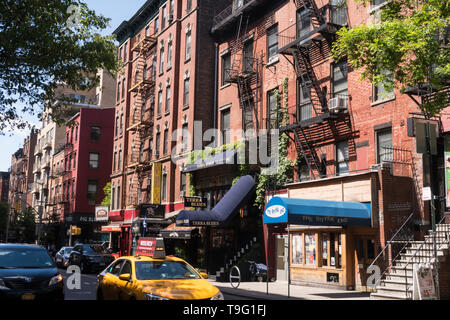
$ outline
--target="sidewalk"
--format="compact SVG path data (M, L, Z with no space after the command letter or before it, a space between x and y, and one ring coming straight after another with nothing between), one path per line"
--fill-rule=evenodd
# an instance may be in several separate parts
M340 300L369 300L370 293L355 291L349 291L336 289L294 285L289 285L289 299L288 296L288 285L287 281L283 281L269 282L267 295L267 283L263 282L241 282L238 288L233 288L229 282L217 282L213 280L208 280L214 285L220 289L222 293L257 300Z

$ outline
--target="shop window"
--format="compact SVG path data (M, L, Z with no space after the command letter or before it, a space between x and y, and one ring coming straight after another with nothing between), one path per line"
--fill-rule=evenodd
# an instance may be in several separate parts
M335 233L330 233L330 266L336 267L336 254L335 237Z
M322 266L327 266L328 264L328 235L327 233L323 233L322 236Z
M302 234L294 234L292 237L292 264L302 264L303 262L303 249Z
M337 267L340 268L342 265L342 252L341 235L339 234L337 235L338 241L338 263Z
M315 234L305 234L305 264L310 265L315 265L316 263L316 243Z

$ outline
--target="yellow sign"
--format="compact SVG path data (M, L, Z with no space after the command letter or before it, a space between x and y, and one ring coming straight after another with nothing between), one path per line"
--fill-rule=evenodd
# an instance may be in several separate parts
M161 204L161 182L162 168L162 164L157 162L154 162L152 168L152 199L151 203L154 204Z
M16 212L21 212L21 202L19 201L17 201L15 205L15 208Z
M81 228L79 228L77 227L72 225L71 228L71 234L74 235L81 235Z

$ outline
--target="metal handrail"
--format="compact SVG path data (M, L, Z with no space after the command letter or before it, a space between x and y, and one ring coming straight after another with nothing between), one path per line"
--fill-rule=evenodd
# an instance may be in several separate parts
M370 268L377 263L378 259L380 259L388 248L391 248L391 244L394 243L395 239L407 224L414 216L414 212L408 216L408 217L402 225L391 238L383 249L377 256L373 261L369 267ZM376 285L381 281L383 277L387 272L393 265L393 264L397 259L401 253L405 248L411 241L413 239L414 235L412 235L405 241L405 245L399 250L397 254L391 261L388 267L386 267L382 274L380 276L376 281L375 285Z
M416 259L415 259L417 255L425 245L431 246L435 247L433 243L427 243L425 238L424 244L423 242L413 255L407 262L404 268L403 268L405 275L405 295L408 296L408 292L409 288L414 284L412 283L408 284L407 269L408 266L412 263L414 263L413 260L416 261ZM434 253L433 255L432 253L424 263L425 264L430 264L433 259L435 259ZM436 225L440 225L445 219L445 214L441 219ZM436 249L436 250L440 250L441 248L444 244L440 244ZM427 259L427 257L426 253L423 257L423 258ZM421 262L420 259L423 256L419 256L419 263ZM447 245L449 241L447 239ZM448 232L447 230L446 233Z

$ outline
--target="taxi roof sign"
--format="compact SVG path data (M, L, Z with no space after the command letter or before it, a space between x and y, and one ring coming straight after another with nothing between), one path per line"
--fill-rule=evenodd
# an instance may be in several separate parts
M155 258L163 258L166 256L165 253L165 248L163 238L148 238L144 237L139 239L138 242L135 255L138 256L147 256Z

